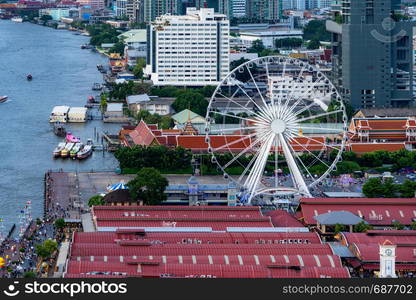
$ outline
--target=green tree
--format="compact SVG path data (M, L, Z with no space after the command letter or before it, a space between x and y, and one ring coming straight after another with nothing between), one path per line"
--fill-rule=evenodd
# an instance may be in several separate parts
M265 49L265 47L262 41L263 40L257 39L259 40L255 40L252 42L252 46L246 51L249 53L259 53Z
M51 17L53 16L47 15L42 15L40 18L40 20L44 22L44 24L49 21L54 19Z
M314 49L319 49L320 45L321 45L319 40L314 39L314 40L309 41L307 45L307 49L313 50Z
M124 53L125 45L123 41L117 41L111 49L110 47L109 53L118 53L122 56L124 56Z
M57 229L60 230L64 229L66 225L66 224L65 220L62 218L58 218L60 219L55 220L54 224Z
M405 198L410 198L415 197L416 189L416 182L411 181L409 180L405 180L399 187L400 197Z
M296 48L300 47L303 43L303 40L300 38L285 38L281 39L276 39L275 42L275 47L278 48Z
M143 75L143 69L146 65L146 61L142 58L138 58L136 62L136 66L134 67L133 72L134 76L139 79L142 79Z
M412 230L416 230L416 221L413 221L410 225L410 227Z
M189 109L194 112L202 116L205 116L207 111L208 103L203 95L197 92L190 90L186 90L178 95L172 105L173 109L177 112L179 112L185 109Z
M384 193L384 189L382 185L382 182L380 178L371 178L363 185L362 190L362 191L366 197L371 198L383 197Z
M307 23L303 30L303 39L306 40L329 41L331 40L331 34L326 29L325 20L311 20L311 21Z
M334 231L334 233L337 233L346 231L346 226L341 224L337 224L339 223L335 224Z
M49 258L51 254L50 250L49 250L41 244L37 244L36 246L35 244L35 251L37 255L43 259Z
M100 99L100 107L103 112L106 111L107 105L107 98L106 94L101 94Z
M394 221L393 220L392 225L396 230L403 230L405 226L398 221Z
M154 168L143 168L138 172L136 177L127 184L128 185L131 197L134 200L142 200L145 205L157 205L166 199L165 190L168 185L168 180L160 174L160 172Z
M58 249L58 244L56 240L48 239L44 241L43 246L45 249L51 253L52 253Z
M151 84L142 82L138 83L134 83L131 90L131 93L126 94L128 95L137 94L150 94L151 90Z
M360 171L361 169L360 165L357 163L353 161L342 161L337 164L337 169L336 174L350 174L355 172L356 171Z
M88 206L90 207L95 206L104 205L103 198L103 196L99 195L94 195L96 196L92 196L88 201Z
M29 272L25 272L23 275L23 278L36 278L36 274L32 271L27 271Z
M355 225L354 228L354 232L365 232L369 230L372 230L373 228L372 226L367 223L363 221L361 221L361 222Z

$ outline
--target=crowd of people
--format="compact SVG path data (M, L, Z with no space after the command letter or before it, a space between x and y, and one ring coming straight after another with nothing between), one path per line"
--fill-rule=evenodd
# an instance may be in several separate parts
M23 277L26 272L34 272L36 275L37 269L37 264L38 260L35 249L35 245L43 243L46 239L55 238L55 232L53 224L45 221L38 220L32 222L22 236L8 238L3 241L0 246L0 255L4 260L5 263L0 270L0 276L3 278L12 278Z

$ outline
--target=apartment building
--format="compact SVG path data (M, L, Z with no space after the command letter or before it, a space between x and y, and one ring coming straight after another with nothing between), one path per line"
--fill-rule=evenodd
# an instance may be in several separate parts
M151 79L155 85L197 86L212 85L218 84L229 72L229 21L226 15L215 13L213 8L203 8L199 10L195 8L187 8L187 14L183 16L164 15L158 18L148 26L148 45L147 66L145 72Z

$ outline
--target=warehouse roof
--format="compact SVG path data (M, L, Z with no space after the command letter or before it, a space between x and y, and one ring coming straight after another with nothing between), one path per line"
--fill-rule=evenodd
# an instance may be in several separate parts
M411 224L416 216L416 198L303 198L300 200L301 204L301 210L305 224L316 224L316 219L313 217L326 213L336 211L348 211L363 219L372 225L391 225L393 221L397 221L405 225Z

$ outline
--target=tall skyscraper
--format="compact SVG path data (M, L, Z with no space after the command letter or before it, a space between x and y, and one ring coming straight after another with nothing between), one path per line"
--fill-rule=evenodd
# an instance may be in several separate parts
M148 28L148 48L146 74L151 76L151 79L155 85L195 86L214 85L218 84L229 72L229 21L225 15L216 13L210 8L203 8L199 10L195 8L188 8L186 16L177 16L163 15L150 24Z
M246 7L247 17L257 20L261 22L266 22L270 21L274 22L279 20L281 16L282 5L281 4L281 0L247 0Z
M400 2L399 0L385 0L381 1L375 0L343 0L342 5L342 25L331 21L327 21L327 30L332 32L333 70L333 78L342 93L344 100L349 101L355 108L376 107L405 107L413 104L413 48L412 44L413 32L413 22L403 20L394 12Z
M244 17L246 14L246 0L218 0L218 5L219 7L218 12L227 15L229 19L234 18Z
M181 0L144 0L143 7L144 12L143 17L145 22L149 22L153 21L157 17L166 14L178 15L181 14L181 10L182 2Z

